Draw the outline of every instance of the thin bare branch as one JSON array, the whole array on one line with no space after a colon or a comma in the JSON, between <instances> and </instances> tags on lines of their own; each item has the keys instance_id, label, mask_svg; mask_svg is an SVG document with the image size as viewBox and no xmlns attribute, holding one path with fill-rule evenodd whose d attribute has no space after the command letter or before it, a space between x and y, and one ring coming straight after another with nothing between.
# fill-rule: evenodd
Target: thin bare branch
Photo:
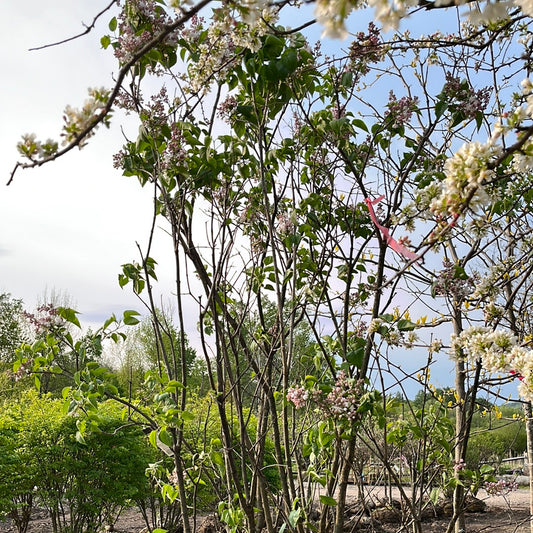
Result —
<instances>
[{"instance_id":1,"label":"thin bare branch","mask_svg":"<svg viewBox=\"0 0 533 533\"><path fill-rule=\"evenodd\" d=\"M107 6L94 17L92 23L88 26L82 23L85 28L85 31L57 42L51 43L37 47L31 48L30 47L29 51L36 51L52 47L57 46L70 42L90 33L95 27L97 20L104 14L112 8L113 4L118 4L118 0L112 0L108 6Z\"/></svg>"}]
</instances>

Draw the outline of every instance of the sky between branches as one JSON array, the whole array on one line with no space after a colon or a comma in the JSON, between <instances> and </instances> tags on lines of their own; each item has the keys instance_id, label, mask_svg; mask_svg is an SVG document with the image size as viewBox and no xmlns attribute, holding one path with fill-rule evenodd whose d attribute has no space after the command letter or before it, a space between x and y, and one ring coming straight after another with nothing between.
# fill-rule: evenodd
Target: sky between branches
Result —
<instances>
[{"instance_id":1,"label":"sky between branches","mask_svg":"<svg viewBox=\"0 0 533 533\"><path fill-rule=\"evenodd\" d=\"M125 124L126 133L134 138L136 126L133 122L116 117L110 130L102 129L83 151L76 150L43 168L20 172L9 187L2 187L0 198L0 290L22 299L28 307L34 306L46 289L60 291L70 296L72 303L81 313L80 318L85 325L97 327L113 312L120 314L125 308L145 312L129 289L120 289L116 280L120 265L138 258L136 241L142 245L148 234L151 217L150 191L139 187L134 179L122 177L112 166L112 156L119 150L124 138L119 126ZM40 138L59 137L62 111L67 104L80 105L85 98L88 87L111 86L115 62L111 53L100 50L99 39L105 31L110 15L104 15L91 34L66 44L35 51L29 49L61 40L83 30L82 22L88 25L103 6L86 1L74 3L58 0L50 0L44 4L35 0L22 3L0 2L0 17L4 21L2 67L5 76L0 99L2 122L0 133L2 145L1 174L5 183L16 160L20 159L15 146L22 133L35 132ZM171 295L172 287L171 257L167 266L155 252L160 264L158 271L162 292ZM356 12L350 19L350 31L363 31L371 17L371 12ZM451 384L446 354L441 354L442 361L433 377L442 386ZM441 11L437 14L424 14L424 32L429 33L446 19ZM302 12L302 21L292 21L293 27L308 20L313 12L311 7ZM322 49L342 46L342 42L325 40ZM310 32L310 42L320 37L321 29L315 26ZM159 231L159 250L163 249L166 237ZM195 324L186 324L190 331L195 331ZM420 21L409 22L415 28ZM194 347L194 336L189 335Z\"/></svg>"}]
</instances>

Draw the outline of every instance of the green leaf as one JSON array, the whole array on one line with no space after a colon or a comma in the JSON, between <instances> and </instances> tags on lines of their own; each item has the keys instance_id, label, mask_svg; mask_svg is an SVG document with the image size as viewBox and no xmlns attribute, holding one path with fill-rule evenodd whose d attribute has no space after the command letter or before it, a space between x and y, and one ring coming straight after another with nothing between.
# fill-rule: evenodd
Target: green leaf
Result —
<instances>
[{"instance_id":1,"label":"green leaf","mask_svg":"<svg viewBox=\"0 0 533 533\"><path fill-rule=\"evenodd\" d=\"M483 125L484 113L480 111L477 111L475 117L477 130L479 131Z\"/></svg>"},{"instance_id":2,"label":"green leaf","mask_svg":"<svg viewBox=\"0 0 533 533\"><path fill-rule=\"evenodd\" d=\"M225 465L224 460L224 459L221 453L217 451L212 451L210 455L210 457L213 463L217 465L222 467Z\"/></svg>"},{"instance_id":3,"label":"green leaf","mask_svg":"<svg viewBox=\"0 0 533 533\"><path fill-rule=\"evenodd\" d=\"M270 59L279 57L283 49L284 45L284 41L280 38L271 34L268 34L265 39L262 50L266 58Z\"/></svg>"},{"instance_id":4,"label":"green leaf","mask_svg":"<svg viewBox=\"0 0 533 533\"><path fill-rule=\"evenodd\" d=\"M108 26L110 31L114 32L116 30L117 26L117 21L116 17L113 17L109 22Z\"/></svg>"},{"instance_id":5,"label":"green leaf","mask_svg":"<svg viewBox=\"0 0 533 533\"><path fill-rule=\"evenodd\" d=\"M116 386L113 385L109 383L107 383L105 387L105 391L110 394L117 396L119 392Z\"/></svg>"},{"instance_id":6,"label":"green leaf","mask_svg":"<svg viewBox=\"0 0 533 533\"><path fill-rule=\"evenodd\" d=\"M448 106L447 102L443 100L440 100L436 103L435 108L435 114L437 119L441 117L444 113L447 110Z\"/></svg>"},{"instance_id":7,"label":"green leaf","mask_svg":"<svg viewBox=\"0 0 533 533\"><path fill-rule=\"evenodd\" d=\"M108 318L104 324L102 329L104 330L106 329L112 324L117 322L115 315L113 314Z\"/></svg>"},{"instance_id":8,"label":"green leaf","mask_svg":"<svg viewBox=\"0 0 533 533\"><path fill-rule=\"evenodd\" d=\"M167 431L165 429L161 429L159 433L159 438L162 443L170 447L173 443L172 435Z\"/></svg>"},{"instance_id":9,"label":"green leaf","mask_svg":"<svg viewBox=\"0 0 533 533\"><path fill-rule=\"evenodd\" d=\"M415 329L416 328L416 324L406 319L399 319L396 325L399 331L411 331Z\"/></svg>"},{"instance_id":10,"label":"green leaf","mask_svg":"<svg viewBox=\"0 0 533 533\"><path fill-rule=\"evenodd\" d=\"M485 464L480 467L480 473L484 475L487 474L492 474L494 471L494 467L490 465Z\"/></svg>"},{"instance_id":11,"label":"green leaf","mask_svg":"<svg viewBox=\"0 0 533 533\"><path fill-rule=\"evenodd\" d=\"M169 392L174 393L179 389L183 389L185 388L183 384L175 380L170 380L172 381L169 381L165 388L165 391Z\"/></svg>"},{"instance_id":12,"label":"green leaf","mask_svg":"<svg viewBox=\"0 0 533 533\"><path fill-rule=\"evenodd\" d=\"M58 308L57 309L58 315L61 317L66 321L76 326L81 329L81 326L79 321L76 315L79 313L74 310L69 308L60 307Z\"/></svg>"},{"instance_id":13,"label":"green leaf","mask_svg":"<svg viewBox=\"0 0 533 533\"><path fill-rule=\"evenodd\" d=\"M76 441L81 444L85 445L86 443L85 439L79 430L78 432L77 430L75 437Z\"/></svg>"},{"instance_id":14,"label":"green leaf","mask_svg":"<svg viewBox=\"0 0 533 533\"><path fill-rule=\"evenodd\" d=\"M435 505L438 501L440 496L441 490L439 487L435 487L431 490L429 498L431 502Z\"/></svg>"},{"instance_id":15,"label":"green leaf","mask_svg":"<svg viewBox=\"0 0 533 533\"><path fill-rule=\"evenodd\" d=\"M353 84L353 74L351 71L347 71L343 73L341 80L341 82L343 86L348 88L352 86Z\"/></svg>"},{"instance_id":16,"label":"green leaf","mask_svg":"<svg viewBox=\"0 0 533 533\"><path fill-rule=\"evenodd\" d=\"M353 126L363 130L363 131L368 132L368 129L364 121L360 119L354 119L353 118L352 123Z\"/></svg>"},{"instance_id":17,"label":"green leaf","mask_svg":"<svg viewBox=\"0 0 533 533\"><path fill-rule=\"evenodd\" d=\"M188 411L183 411L181 415L181 418L185 421L191 421L195 419L195 415Z\"/></svg>"},{"instance_id":18,"label":"green leaf","mask_svg":"<svg viewBox=\"0 0 533 533\"><path fill-rule=\"evenodd\" d=\"M292 510L289 514L288 519L290 524L292 528L295 528L301 515L301 510L299 507L298 509Z\"/></svg>"},{"instance_id":19,"label":"green leaf","mask_svg":"<svg viewBox=\"0 0 533 533\"><path fill-rule=\"evenodd\" d=\"M320 502L324 505L331 506L335 506L337 505L337 501L333 498L329 496L321 495L320 498Z\"/></svg>"},{"instance_id":20,"label":"green leaf","mask_svg":"<svg viewBox=\"0 0 533 533\"><path fill-rule=\"evenodd\" d=\"M106 35L105 35L101 37L100 41L102 48L107 49L111 43L111 41L110 36Z\"/></svg>"},{"instance_id":21,"label":"green leaf","mask_svg":"<svg viewBox=\"0 0 533 533\"><path fill-rule=\"evenodd\" d=\"M357 368L361 368L363 361L365 349L364 347L351 350L346 353L346 361Z\"/></svg>"},{"instance_id":22,"label":"green leaf","mask_svg":"<svg viewBox=\"0 0 533 533\"><path fill-rule=\"evenodd\" d=\"M132 310L125 310L123 316L123 321L125 325L135 325L139 323L140 321L135 317L140 316L140 313L136 311Z\"/></svg>"}]
</instances>

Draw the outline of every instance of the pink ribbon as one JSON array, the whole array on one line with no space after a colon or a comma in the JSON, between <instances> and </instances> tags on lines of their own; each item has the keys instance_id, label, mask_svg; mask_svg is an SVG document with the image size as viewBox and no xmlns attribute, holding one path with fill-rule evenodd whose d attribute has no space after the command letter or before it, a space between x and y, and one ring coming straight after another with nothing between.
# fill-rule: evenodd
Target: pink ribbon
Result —
<instances>
[{"instance_id":1,"label":"pink ribbon","mask_svg":"<svg viewBox=\"0 0 533 533\"><path fill-rule=\"evenodd\" d=\"M510 370L509 372L513 377L517 377L520 381L522 381L524 380L524 376L520 375L517 371L513 370Z\"/></svg>"},{"instance_id":2,"label":"pink ribbon","mask_svg":"<svg viewBox=\"0 0 533 533\"><path fill-rule=\"evenodd\" d=\"M382 234L388 246L398 253L409 259L414 260L418 259L420 257L405 246L401 244L390 235L389 229L383 226L379 223L374 210L373 205L378 203L385 197L382 195L374 200L366 198L364 200L368 208L371 219L375 225Z\"/></svg>"}]
</instances>

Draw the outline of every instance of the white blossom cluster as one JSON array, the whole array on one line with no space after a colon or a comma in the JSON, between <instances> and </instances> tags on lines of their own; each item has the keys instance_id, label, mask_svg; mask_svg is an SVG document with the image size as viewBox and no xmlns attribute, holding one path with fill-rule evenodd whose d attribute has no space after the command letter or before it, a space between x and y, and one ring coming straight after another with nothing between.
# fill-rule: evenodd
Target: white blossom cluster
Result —
<instances>
[{"instance_id":1,"label":"white blossom cluster","mask_svg":"<svg viewBox=\"0 0 533 533\"><path fill-rule=\"evenodd\" d=\"M533 1L531 0L514 0L514 4L520 7L523 13L528 16L533 16Z\"/></svg>"},{"instance_id":2,"label":"white blossom cluster","mask_svg":"<svg viewBox=\"0 0 533 533\"><path fill-rule=\"evenodd\" d=\"M269 24L273 24L277 17L276 13L268 8L263 9L259 14L255 11L263 6L260 2L247 2L246 7L244 21L240 23L229 14L224 15L218 14L207 30L207 36L199 45L198 51L199 55L197 61L189 63L188 78L192 93L207 91L214 80L224 78L231 68L236 59L234 52L237 47L249 49L253 52L258 50L261 46L261 38L269 32Z\"/></svg>"},{"instance_id":3,"label":"white blossom cluster","mask_svg":"<svg viewBox=\"0 0 533 533\"><path fill-rule=\"evenodd\" d=\"M80 148L86 145L88 140L94 133L94 131L85 134L83 139L79 138L80 134L95 122L105 111L105 107L107 103L109 95L109 91L103 88L88 88L89 97L84 103L83 107L79 109L74 108L69 105L65 109L63 114L64 124L62 130L63 146L77 141ZM17 144L18 151L25 157L34 162L41 161L56 154L58 150L58 143L52 139L48 139L44 142L37 139L35 133L22 135L22 141ZM109 114L103 118L103 123L109 125Z\"/></svg>"},{"instance_id":4,"label":"white blossom cluster","mask_svg":"<svg viewBox=\"0 0 533 533\"><path fill-rule=\"evenodd\" d=\"M109 91L103 88L88 88L89 98L85 100L84 105L79 109L74 108L69 105L64 109L64 123L62 137L64 137L63 144L65 145L74 141L78 136L84 130L103 113L109 96ZM87 139L91 135L87 134L80 145L85 144Z\"/></svg>"},{"instance_id":5,"label":"white blossom cluster","mask_svg":"<svg viewBox=\"0 0 533 533\"><path fill-rule=\"evenodd\" d=\"M334 39L344 39L349 35L345 25L345 21L352 11L366 5L374 8L374 19L381 24L384 30L397 29L402 18L408 16L409 9L418 5L418 0L368 0L364 2L360 0L316 0L315 15L317 21L324 27L322 36ZM470 23L476 25L491 23L507 19L510 10L518 6L526 16L533 16L533 0L494 0L472 4L467 16ZM447 7L468 4L467 0L435 0L433 4L437 7Z\"/></svg>"},{"instance_id":6,"label":"white blossom cluster","mask_svg":"<svg viewBox=\"0 0 533 533\"><path fill-rule=\"evenodd\" d=\"M327 37L333 39L344 39L349 35L344 22L351 11L358 6L350 0L317 0L314 13L318 23L323 27L322 37Z\"/></svg>"},{"instance_id":7,"label":"white blossom cluster","mask_svg":"<svg viewBox=\"0 0 533 533\"><path fill-rule=\"evenodd\" d=\"M58 143L51 139L47 139L45 142L40 141L36 138L36 134L32 133L30 134L26 134L22 136L22 141L17 144L17 148L20 153L32 161L37 161L42 160L56 153L58 149Z\"/></svg>"},{"instance_id":8,"label":"white blossom cluster","mask_svg":"<svg viewBox=\"0 0 533 533\"><path fill-rule=\"evenodd\" d=\"M507 18L509 9L520 2L509 0L498 0L496 1L488 1L484 4L477 3L470 12L468 16L469 21L473 24L486 24Z\"/></svg>"},{"instance_id":9,"label":"white blossom cluster","mask_svg":"<svg viewBox=\"0 0 533 533\"><path fill-rule=\"evenodd\" d=\"M512 333L502 330L493 330L483 327L472 327L464 330L459 336L452 335L451 351L457 357L463 357L473 363L480 361L483 369L492 373L509 373L515 375L519 378L518 393L525 400L533 400L533 351L520 346L517 339Z\"/></svg>"},{"instance_id":10,"label":"white blossom cluster","mask_svg":"<svg viewBox=\"0 0 533 533\"><path fill-rule=\"evenodd\" d=\"M322 37L327 37L333 39L344 39L349 35L345 25L345 21L351 11L364 5L367 3L356 0L316 0L315 13L316 20L324 27ZM407 16L408 8L418 5L418 0L368 0L367 5L374 8L374 19L381 24L385 31L398 29L399 24L401 19Z\"/></svg>"},{"instance_id":11,"label":"white blossom cluster","mask_svg":"<svg viewBox=\"0 0 533 533\"><path fill-rule=\"evenodd\" d=\"M443 183L440 195L434 197L431 201L429 207L432 213L438 217L446 218L451 216L455 221L462 212L467 204L472 208L487 204L491 199L485 187L494 178L495 174L490 165L502 154L502 148L498 142L501 137L525 127L527 122L531 123L533 116L533 82L529 79L525 79L522 83L522 99L513 111L505 114L495 125L492 135L486 143L476 141L464 144L455 154L446 161L444 168L446 177ZM533 168L533 140L528 137L519 149L513 153L512 171L518 175L530 172Z\"/></svg>"},{"instance_id":12,"label":"white blossom cluster","mask_svg":"<svg viewBox=\"0 0 533 533\"><path fill-rule=\"evenodd\" d=\"M418 4L418 0L392 0L392 2L388 0L369 0L368 5L374 8L374 17L382 26L385 31L398 29L400 20L406 16L408 9Z\"/></svg>"},{"instance_id":13,"label":"white blossom cluster","mask_svg":"<svg viewBox=\"0 0 533 533\"><path fill-rule=\"evenodd\" d=\"M464 205L468 203L473 208L486 203L489 197L484 188L484 184L490 181L495 172L489 168L489 164L500 152L500 148L490 140L486 143L474 142L464 144L456 153L445 162L444 171L446 175L440 195L434 198L429 205L430 209L435 215L445 217L451 216L456 220L461 213Z\"/></svg>"}]
</instances>

